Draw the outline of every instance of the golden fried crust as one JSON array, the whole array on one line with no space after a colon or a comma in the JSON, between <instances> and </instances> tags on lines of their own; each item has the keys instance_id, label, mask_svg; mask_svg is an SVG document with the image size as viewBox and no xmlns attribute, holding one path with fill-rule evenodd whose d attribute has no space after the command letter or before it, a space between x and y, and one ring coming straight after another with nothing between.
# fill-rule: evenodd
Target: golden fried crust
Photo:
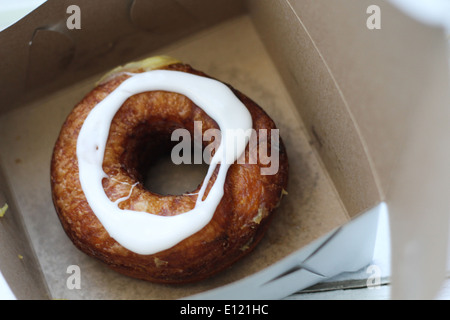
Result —
<instances>
[{"instance_id":1,"label":"golden fried crust","mask_svg":"<svg viewBox=\"0 0 450 320\"><path fill-rule=\"evenodd\" d=\"M126 79L128 75L119 75L109 81L94 88L74 109L65 121L55 145L51 165L51 186L54 205L64 230L76 246L85 253L99 259L118 272L133 277L159 283L181 283L197 281L215 274L250 252L260 240L265 232L287 184L288 166L287 156L281 138L279 144L279 171L274 175L261 175L260 170L264 164L233 164L229 169L224 188L224 195L210 223L198 232L171 248L153 255L140 255L126 249L112 239L93 213L86 200L79 181L76 151L77 137L84 121L91 109ZM112 201L129 195L131 185L142 181L143 159L148 160L152 157L144 154L146 150L154 154L169 144L171 132L177 128L185 128L192 131L194 121L202 121L204 131L210 128L218 128L217 124L189 99L182 95L168 92L154 91L131 96L122 106L113 119L106 147L103 168L108 177L103 183L107 195ZM146 190L140 182L133 190L130 198L120 204L121 208L149 212L160 215L174 215L193 209L196 199L195 190L189 195L160 195ZM276 129L275 124L260 107L244 95L231 88L251 113L254 129ZM207 76L184 64L174 64L164 68ZM210 185L214 183L215 176L210 180ZM249 150L247 146L246 155L248 159Z\"/></svg>"}]
</instances>

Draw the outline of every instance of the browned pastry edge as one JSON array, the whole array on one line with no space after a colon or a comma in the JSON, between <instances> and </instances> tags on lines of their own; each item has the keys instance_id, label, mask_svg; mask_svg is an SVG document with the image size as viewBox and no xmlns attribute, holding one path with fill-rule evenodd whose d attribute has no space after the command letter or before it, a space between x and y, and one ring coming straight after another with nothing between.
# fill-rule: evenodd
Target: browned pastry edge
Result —
<instances>
[{"instance_id":1,"label":"browned pastry edge","mask_svg":"<svg viewBox=\"0 0 450 320\"><path fill-rule=\"evenodd\" d=\"M111 268L125 275L158 283L183 283L197 281L211 276L226 268L250 252L262 238L287 186L288 166L287 156L281 137L279 144L279 171L274 175L261 175L259 170L267 165L260 164L233 164L228 172L224 188L224 195L210 223L201 230L171 248L152 255L142 255L134 253L123 247L110 237L89 206L80 185L76 153L77 137L84 121L91 109L129 76L120 74L91 90L71 112L63 125L55 145L51 165L51 190L55 208L66 234L81 251L104 262ZM103 181L105 192L112 201L128 195L131 184L142 182L145 163L169 145L171 132L177 128L185 128L192 131L194 121L202 121L204 131L210 128L218 128L216 123L189 99L180 94L158 91L133 95L122 106L113 119L106 147L103 168L109 178ZM173 215L193 209L196 199L195 190L185 195L160 195L147 190L139 183L133 190L130 198L120 204L123 209L139 210L161 215ZM240 92L230 87L251 113L254 129L276 129L275 124L257 104ZM163 68L191 73L203 76L207 76L185 64L178 63ZM270 149L270 130L268 130L269 138L267 142ZM208 190L214 181L215 175L209 183ZM248 160L249 151L247 146L246 155Z\"/></svg>"}]
</instances>

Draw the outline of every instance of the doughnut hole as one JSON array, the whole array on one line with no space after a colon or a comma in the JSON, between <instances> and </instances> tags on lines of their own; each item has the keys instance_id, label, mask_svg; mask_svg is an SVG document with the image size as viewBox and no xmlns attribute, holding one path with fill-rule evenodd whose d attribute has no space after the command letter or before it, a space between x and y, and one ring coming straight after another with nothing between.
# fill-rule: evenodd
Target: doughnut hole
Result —
<instances>
[{"instance_id":1,"label":"doughnut hole","mask_svg":"<svg viewBox=\"0 0 450 320\"><path fill-rule=\"evenodd\" d=\"M185 148L182 152L187 152L190 156L188 160L178 164L172 158L172 150L177 144L185 142L179 141L171 141L171 136L175 126L167 126L162 130L153 130L144 137L139 138L136 142L130 142L131 148L127 148L123 156L125 165L128 169L129 174L135 176L137 180L141 183L146 190L161 195L180 195L189 194L196 191L203 181L208 171L209 165L202 160L201 163L194 163L194 153L203 153L204 146L195 146L193 142L190 149Z\"/></svg>"}]
</instances>

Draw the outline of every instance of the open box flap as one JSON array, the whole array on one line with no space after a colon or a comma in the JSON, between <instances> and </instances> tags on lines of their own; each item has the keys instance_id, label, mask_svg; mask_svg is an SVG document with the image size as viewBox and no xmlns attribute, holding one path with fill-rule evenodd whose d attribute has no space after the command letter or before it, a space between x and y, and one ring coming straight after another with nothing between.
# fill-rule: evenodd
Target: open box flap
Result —
<instances>
[{"instance_id":1,"label":"open box flap","mask_svg":"<svg viewBox=\"0 0 450 320\"><path fill-rule=\"evenodd\" d=\"M15 106L26 103L37 97L47 94L90 76L128 62L175 40L218 22L245 12L244 2L237 0L222 0L208 1L190 0L178 1L174 0L158 1L134 0L98 0L94 2L87 0L49 0L21 20L0 33L0 55L2 59L2 69L0 98L2 102L0 113L9 110ZM70 26L70 17L78 12L80 19L80 26Z\"/></svg>"},{"instance_id":2,"label":"open box flap","mask_svg":"<svg viewBox=\"0 0 450 320\"><path fill-rule=\"evenodd\" d=\"M333 230L312 242L300 250L292 254L263 270L236 282L195 295L186 297L190 299L227 299L231 300L238 299L280 299L344 272L355 272L367 266L368 262L372 260L374 243L376 239L377 228L373 228L380 216L385 213L385 203L381 204L346 224ZM365 241L361 239L371 239L371 241Z\"/></svg>"},{"instance_id":3,"label":"open box flap","mask_svg":"<svg viewBox=\"0 0 450 320\"><path fill-rule=\"evenodd\" d=\"M259 21L258 26L267 36L268 48L281 71L312 139L316 141L316 149L328 171L350 215L361 212L374 201L387 200L391 219L393 266L393 298L431 298L439 287L444 276L445 267L449 203L447 199L450 157L448 143L450 137L447 50L442 30L426 26L411 19L384 1L346 0L335 2L321 0L312 2L299 0L253 6L252 11L257 21L269 11L275 13L271 21ZM381 10L381 29L369 29L366 24L369 17L368 8L375 3ZM342 135L356 135L359 141L350 146L339 144ZM313 69L308 66L317 66L317 60L323 60L323 68ZM316 53L306 57L312 46ZM321 91L316 90L314 85L319 83ZM340 101L331 106L328 101ZM351 122L341 120L346 116ZM281 39L273 35L283 34Z\"/></svg>"}]
</instances>

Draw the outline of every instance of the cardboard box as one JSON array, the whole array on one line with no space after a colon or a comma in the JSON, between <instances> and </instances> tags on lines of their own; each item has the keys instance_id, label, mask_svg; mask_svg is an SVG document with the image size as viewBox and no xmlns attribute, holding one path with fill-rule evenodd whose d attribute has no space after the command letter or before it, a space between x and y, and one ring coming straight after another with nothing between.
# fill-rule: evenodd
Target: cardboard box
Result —
<instances>
[{"instance_id":1,"label":"cardboard box","mask_svg":"<svg viewBox=\"0 0 450 320\"><path fill-rule=\"evenodd\" d=\"M392 298L431 298L437 291L445 274L446 251L449 203L446 193L448 189L450 150L446 143L450 135L447 55L443 31L418 23L384 1L347 0L333 1L281 0L277 1L203 0L153 1L95 0L61 1L50 0L17 23L0 33L0 151L0 207L7 203L8 209L0 221L0 272L17 299L150 299L207 298L279 299L341 272L358 270L370 264L379 213L387 208L390 215L392 247ZM253 253L220 275L199 283L181 286L156 285L120 276L78 251L64 234L52 206L49 179L49 165L52 149L62 123L72 108L90 89L103 73L126 62L157 54L171 55L240 89L261 105L277 123L288 150L291 170L288 192L265 238ZM70 266L79 266L81 274L81 289L70 289L67 284L71 275ZM371 28L369 7L375 4L381 9L381 29ZM75 11L67 10L74 3L81 11L80 25L70 20Z\"/></svg>"}]
</instances>

